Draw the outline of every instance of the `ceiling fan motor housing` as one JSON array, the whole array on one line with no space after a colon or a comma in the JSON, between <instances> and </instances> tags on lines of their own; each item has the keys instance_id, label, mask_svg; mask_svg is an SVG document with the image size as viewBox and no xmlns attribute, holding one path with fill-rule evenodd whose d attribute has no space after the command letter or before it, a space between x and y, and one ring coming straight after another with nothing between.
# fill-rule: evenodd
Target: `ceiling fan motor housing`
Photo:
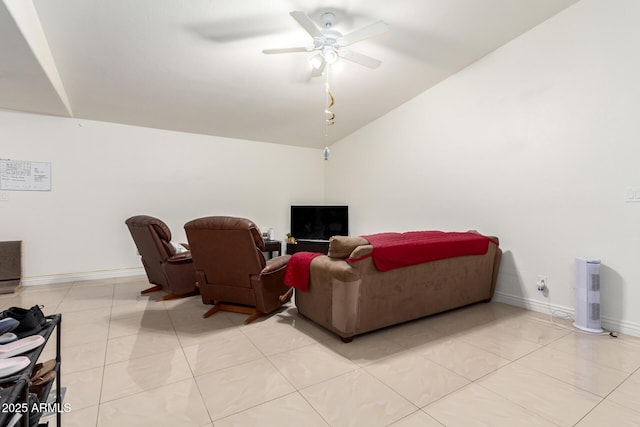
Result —
<instances>
[{"instance_id":1,"label":"ceiling fan motor housing","mask_svg":"<svg viewBox=\"0 0 640 427\"><path fill-rule=\"evenodd\" d=\"M331 28L331 27L335 21L335 14L334 14L330 12L327 12L322 15L322 22L325 28L327 29Z\"/></svg>"}]
</instances>

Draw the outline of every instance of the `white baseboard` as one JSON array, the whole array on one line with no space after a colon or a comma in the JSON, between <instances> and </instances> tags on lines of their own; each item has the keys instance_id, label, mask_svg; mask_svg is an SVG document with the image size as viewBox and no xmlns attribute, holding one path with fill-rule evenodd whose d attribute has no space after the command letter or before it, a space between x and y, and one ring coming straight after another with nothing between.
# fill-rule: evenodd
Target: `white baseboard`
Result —
<instances>
[{"instance_id":1,"label":"white baseboard","mask_svg":"<svg viewBox=\"0 0 640 427\"><path fill-rule=\"evenodd\" d=\"M82 272L52 275L46 276L24 277L20 280L23 286L32 286L82 281L105 279L115 279L115 278L145 275L145 270L141 267L132 268L116 270L107 270L87 272Z\"/></svg>"},{"instance_id":2,"label":"white baseboard","mask_svg":"<svg viewBox=\"0 0 640 427\"><path fill-rule=\"evenodd\" d=\"M573 318L575 313L573 308L550 304L539 301L503 293L497 291L492 300L493 301L507 304L542 313L553 315L558 315L558 313L562 313ZM602 327L607 330L619 332L633 336L640 337L640 324L612 318L607 316L602 316L601 321Z\"/></svg>"}]
</instances>

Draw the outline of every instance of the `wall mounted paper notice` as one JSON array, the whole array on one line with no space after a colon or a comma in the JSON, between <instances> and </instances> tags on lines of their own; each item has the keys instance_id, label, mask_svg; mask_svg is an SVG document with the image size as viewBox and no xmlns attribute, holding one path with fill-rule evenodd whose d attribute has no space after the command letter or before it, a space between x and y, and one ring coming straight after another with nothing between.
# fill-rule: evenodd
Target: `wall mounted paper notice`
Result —
<instances>
[{"instance_id":1,"label":"wall mounted paper notice","mask_svg":"<svg viewBox=\"0 0 640 427\"><path fill-rule=\"evenodd\" d=\"M0 190L42 191L51 191L51 162L40 162L24 161L5 159L0 159Z\"/></svg>"}]
</instances>

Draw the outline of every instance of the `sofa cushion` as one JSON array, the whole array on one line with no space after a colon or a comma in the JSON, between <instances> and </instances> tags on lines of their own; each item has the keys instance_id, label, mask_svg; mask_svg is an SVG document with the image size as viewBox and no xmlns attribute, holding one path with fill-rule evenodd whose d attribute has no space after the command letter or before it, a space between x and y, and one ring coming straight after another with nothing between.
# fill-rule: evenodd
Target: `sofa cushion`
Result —
<instances>
[{"instance_id":1,"label":"sofa cushion","mask_svg":"<svg viewBox=\"0 0 640 427\"><path fill-rule=\"evenodd\" d=\"M332 258L341 259L346 259L350 256L354 249L360 246L370 244L365 238L358 236L334 236L330 238L329 245L328 256Z\"/></svg>"}]
</instances>

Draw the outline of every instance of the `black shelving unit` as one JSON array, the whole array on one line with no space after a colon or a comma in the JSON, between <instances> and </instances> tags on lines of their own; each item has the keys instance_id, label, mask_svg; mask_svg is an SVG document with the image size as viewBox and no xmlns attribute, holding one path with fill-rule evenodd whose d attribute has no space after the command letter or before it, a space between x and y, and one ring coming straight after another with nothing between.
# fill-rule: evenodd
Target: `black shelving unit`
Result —
<instances>
[{"instance_id":1,"label":"black shelving unit","mask_svg":"<svg viewBox=\"0 0 640 427\"><path fill-rule=\"evenodd\" d=\"M55 405L57 426L61 427L61 414L63 409L61 395L61 358L60 351L62 314L47 316L47 325L37 333L45 338L45 343L29 352L22 354L31 360L30 365L19 373L12 376L0 379L0 383L6 386L0 389L0 426L5 427L18 412L23 416L17 425L28 427L32 421L30 412L31 408L29 404L29 380L33 372L33 369L49 339L55 330L56 334L56 362L55 367L56 377L55 381L56 387L56 398ZM49 396L53 381L42 390L42 396ZM42 413L38 413L34 416L41 417Z\"/></svg>"}]
</instances>

